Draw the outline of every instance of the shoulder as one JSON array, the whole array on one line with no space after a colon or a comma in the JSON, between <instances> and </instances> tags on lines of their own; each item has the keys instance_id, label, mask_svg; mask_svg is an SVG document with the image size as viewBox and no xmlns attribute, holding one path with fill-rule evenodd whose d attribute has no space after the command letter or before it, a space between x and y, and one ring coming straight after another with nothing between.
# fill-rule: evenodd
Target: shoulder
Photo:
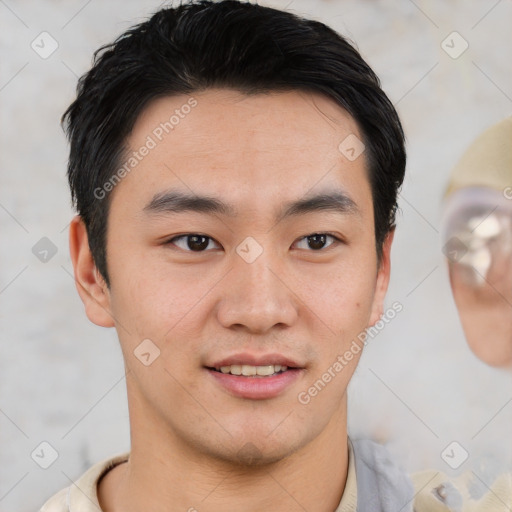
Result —
<instances>
[{"instance_id":1,"label":"shoulder","mask_svg":"<svg viewBox=\"0 0 512 512\"><path fill-rule=\"evenodd\" d=\"M512 510L512 473L503 473L487 485L471 470L452 478L439 470L427 470L408 475L393 461L386 447L369 440L357 440L352 442L354 453L357 482L358 505L363 501L367 507L361 510L414 510L414 512L499 512Z\"/></svg>"},{"instance_id":2,"label":"shoulder","mask_svg":"<svg viewBox=\"0 0 512 512\"><path fill-rule=\"evenodd\" d=\"M103 460L94 465L90 468L70 487L63 489L53 496L41 507L40 512L66 512L78 510L85 512L97 512L100 510L97 494L97 485L99 480L111 469L117 465L128 460L129 456L129 451Z\"/></svg>"},{"instance_id":3,"label":"shoulder","mask_svg":"<svg viewBox=\"0 0 512 512\"><path fill-rule=\"evenodd\" d=\"M402 468L394 461L386 447L368 439L351 440L353 450L357 485L357 494L358 510L378 510L385 512L400 510L404 512L411 512L414 498L414 489L412 481Z\"/></svg>"}]
</instances>

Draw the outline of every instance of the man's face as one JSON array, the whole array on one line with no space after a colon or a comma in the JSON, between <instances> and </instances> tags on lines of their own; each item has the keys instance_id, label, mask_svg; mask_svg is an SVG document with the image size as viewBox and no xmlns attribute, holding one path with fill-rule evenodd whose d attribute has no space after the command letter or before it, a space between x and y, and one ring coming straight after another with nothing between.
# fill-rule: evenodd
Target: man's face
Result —
<instances>
[{"instance_id":1,"label":"man's face","mask_svg":"<svg viewBox=\"0 0 512 512\"><path fill-rule=\"evenodd\" d=\"M145 108L128 140L129 152L147 153L113 190L108 223L107 262L111 284L106 305L115 321L126 364L132 428L161 443L162 436L191 452L230 461L249 462L256 457L264 461L279 460L345 423L345 390L361 353L357 352L336 371L331 370L363 330L379 318L388 277L388 265L377 268L372 200L364 153L355 160L344 155L338 146L349 136L362 138L355 121L332 101L320 95L292 92L248 96L231 90L211 90L193 95L194 107L187 95L158 99ZM330 378L315 395L307 392L331 367ZM167 133L162 126L178 109L178 113ZM178 195L189 196L192 200L177 202ZM216 203L194 200L205 197ZM384 259L390 254L387 244Z\"/></svg>"}]
</instances>

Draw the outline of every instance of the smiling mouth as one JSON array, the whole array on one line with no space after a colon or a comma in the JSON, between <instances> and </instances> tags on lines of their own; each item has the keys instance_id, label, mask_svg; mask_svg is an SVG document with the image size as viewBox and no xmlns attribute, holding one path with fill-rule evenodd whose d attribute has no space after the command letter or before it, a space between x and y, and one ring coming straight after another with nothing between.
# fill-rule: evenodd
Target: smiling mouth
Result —
<instances>
[{"instance_id":1,"label":"smiling mouth","mask_svg":"<svg viewBox=\"0 0 512 512\"><path fill-rule=\"evenodd\" d=\"M216 368L207 368L220 373L246 377L267 377L277 375L294 369L283 365L266 365L262 366L242 365L231 365L227 366L223 366Z\"/></svg>"}]
</instances>

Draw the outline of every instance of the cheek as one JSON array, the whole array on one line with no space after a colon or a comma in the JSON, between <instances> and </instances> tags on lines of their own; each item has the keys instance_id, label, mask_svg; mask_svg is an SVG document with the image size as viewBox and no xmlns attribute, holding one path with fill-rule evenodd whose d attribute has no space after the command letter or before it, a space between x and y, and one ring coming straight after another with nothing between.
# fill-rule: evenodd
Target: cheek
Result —
<instances>
[{"instance_id":1,"label":"cheek","mask_svg":"<svg viewBox=\"0 0 512 512\"><path fill-rule=\"evenodd\" d=\"M292 283L291 289L298 295L307 307L334 332L339 332L346 329L350 330L351 326L363 328L367 326L370 315L375 288L376 276L369 270L371 266L361 262L347 260L335 265L331 265L324 267L313 265L297 273Z\"/></svg>"},{"instance_id":2,"label":"cheek","mask_svg":"<svg viewBox=\"0 0 512 512\"><path fill-rule=\"evenodd\" d=\"M144 279L142 275L140 280L130 280L116 290L113 302L113 313L126 326L131 338L150 338L162 346L167 343L178 332L182 331L194 319L194 325L200 324L201 304L201 299L205 294L204 287L187 283L176 279L169 281L159 280L153 281Z\"/></svg>"},{"instance_id":3,"label":"cheek","mask_svg":"<svg viewBox=\"0 0 512 512\"><path fill-rule=\"evenodd\" d=\"M162 337L193 310L199 310L201 298L215 285L216 280L214 275L203 276L199 273L197 266L179 266L165 263L161 253L153 255L132 250L124 252L118 249L111 250L112 261L116 263L110 272L112 297L111 303L114 316L131 327L130 331L135 331L136 335Z\"/></svg>"}]
</instances>

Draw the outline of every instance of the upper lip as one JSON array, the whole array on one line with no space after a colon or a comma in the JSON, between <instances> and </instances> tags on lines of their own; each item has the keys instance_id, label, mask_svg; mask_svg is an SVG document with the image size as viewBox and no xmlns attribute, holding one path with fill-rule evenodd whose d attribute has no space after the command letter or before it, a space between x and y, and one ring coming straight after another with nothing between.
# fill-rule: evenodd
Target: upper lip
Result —
<instances>
[{"instance_id":1,"label":"upper lip","mask_svg":"<svg viewBox=\"0 0 512 512\"><path fill-rule=\"evenodd\" d=\"M267 354L261 354L257 355L246 353L238 353L217 361L207 367L214 368L219 368L224 366L239 365L261 366L276 365L286 366L290 368L302 368L302 365L290 358L280 354L275 353Z\"/></svg>"}]
</instances>

